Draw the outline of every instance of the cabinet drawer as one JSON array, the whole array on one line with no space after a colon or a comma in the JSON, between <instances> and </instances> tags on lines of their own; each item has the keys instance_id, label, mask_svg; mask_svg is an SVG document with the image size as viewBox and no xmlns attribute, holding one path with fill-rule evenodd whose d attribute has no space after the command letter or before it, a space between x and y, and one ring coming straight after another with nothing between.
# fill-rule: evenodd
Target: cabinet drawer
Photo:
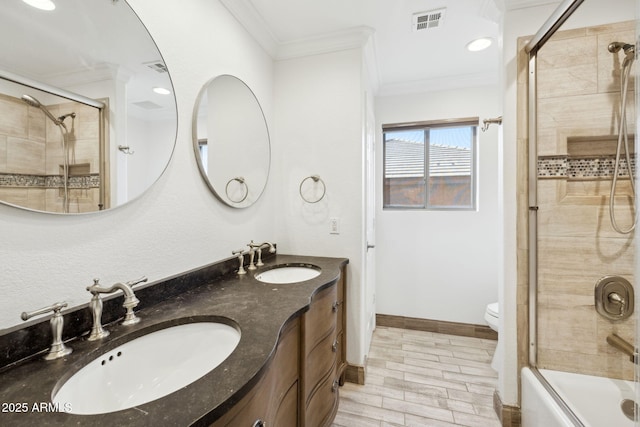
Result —
<instances>
[{"instance_id":1,"label":"cabinet drawer","mask_svg":"<svg viewBox=\"0 0 640 427\"><path fill-rule=\"evenodd\" d=\"M334 285L321 291L313 297L309 310L305 315L305 347L307 353L317 345L319 341L326 337L327 334L335 328L338 310L340 306L336 306L337 300L337 287Z\"/></svg>"},{"instance_id":2,"label":"cabinet drawer","mask_svg":"<svg viewBox=\"0 0 640 427\"><path fill-rule=\"evenodd\" d=\"M320 384L320 386L309 402L306 409L306 425L316 427L325 426L329 426L334 418L338 408L338 392L339 384L333 370L330 375Z\"/></svg>"},{"instance_id":3,"label":"cabinet drawer","mask_svg":"<svg viewBox=\"0 0 640 427\"><path fill-rule=\"evenodd\" d=\"M318 387L320 380L328 375L330 371L335 367L337 351L340 347L336 343L336 337L335 333L330 333L315 347L312 349L306 359L305 368L306 381L305 382L305 395L308 399L314 392L314 389Z\"/></svg>"}]
</instances>

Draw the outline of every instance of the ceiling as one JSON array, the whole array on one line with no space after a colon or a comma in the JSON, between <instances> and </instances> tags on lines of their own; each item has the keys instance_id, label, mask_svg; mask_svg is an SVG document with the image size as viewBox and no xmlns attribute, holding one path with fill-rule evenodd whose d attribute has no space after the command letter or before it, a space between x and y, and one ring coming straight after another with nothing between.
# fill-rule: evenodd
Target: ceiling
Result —
<instances>
[{"instance_id":1,"label":"ceiling","mask_svg":"<svg viewBox=\"0 0 640 427\"><path fill-rule=\"evenodd\" d=\"M500 7L504 8L505 0L322 0L220 0L228 9L275 59L279 59L340 49L361 42L370 35L378 95L391 94L488 84L497 84L500 60L499 39ZM445 8L444 18L436 28L418 31L412 29L412 14ZM471 52L466 49L467 43L479 37L491 37L494 43L482 52ZM522 0L509 0L513 3Z\"/></svg>"}]
</instances>

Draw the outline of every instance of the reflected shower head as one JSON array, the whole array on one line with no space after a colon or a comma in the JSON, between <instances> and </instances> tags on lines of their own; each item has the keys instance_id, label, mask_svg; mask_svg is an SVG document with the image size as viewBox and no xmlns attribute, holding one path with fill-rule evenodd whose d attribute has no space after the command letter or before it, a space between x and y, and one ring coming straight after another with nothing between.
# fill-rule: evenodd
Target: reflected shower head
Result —
<instances>
[{"instance_id":1,"label":"reflected shower head","mask_svg":"<svg viewBox=\"0 0 640 427\"><path fill-rule=\"evenodd\" d=\"M44 112L47 117L53 121L56 125L60 125L61 121L53 116L49 110L44 106L35 98L29 95L24 94L21 98L26 103L31 106L39 109Z\"/></svg>"}]
</instances>

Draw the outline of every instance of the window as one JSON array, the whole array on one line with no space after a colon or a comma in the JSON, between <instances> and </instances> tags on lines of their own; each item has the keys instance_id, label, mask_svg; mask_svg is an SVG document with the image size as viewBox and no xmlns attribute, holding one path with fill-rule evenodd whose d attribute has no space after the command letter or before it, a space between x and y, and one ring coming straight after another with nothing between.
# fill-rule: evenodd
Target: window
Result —
<instances>
[{"instance_id":1,"label":"window","mask_svg":"<svg viewBox=\"0 0 640 427\"><path fill-rule=\"evenodd\" d=\"M383 208L388 209L447 209L456 210L475 209L476 198L475 190L476 172L475 158L478 118L431 122L391 125L383 125L384 151L384 163Z\"/></svg>"}]
</instances>

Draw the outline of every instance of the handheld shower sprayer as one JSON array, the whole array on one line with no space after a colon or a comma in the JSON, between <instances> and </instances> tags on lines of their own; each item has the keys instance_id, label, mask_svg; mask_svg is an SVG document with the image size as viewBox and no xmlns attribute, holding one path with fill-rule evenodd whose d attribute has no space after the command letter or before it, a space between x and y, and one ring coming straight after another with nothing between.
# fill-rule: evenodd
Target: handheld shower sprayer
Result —
<instances>
[{"instance_id":1,"label":"handheld shower sprayer","mask_svg":"<svg viewBox=\"0 0 640 427\"><path fill-rule=\"evenodd\" d=\"M52 113L35 98L29 95L24 94L21 98L26 103L31 106L39 109L50 119L57 125L61 125L61 120L54 117Z\"/></svg>"},{"instance_id":2,"label":"handheld shower sprayer","mask_svg":"<svg viewBox=\"0 0 640 427\"><path fill-rule=\"evenodd\" d=\"M609 199L609 212L612 228L617 232L621 234L629 234L634 230L637 222L638 215L635 211L632 224L627 228L623 228L618 225L615 216L615 203L616 189L622 158L622 152L624 149L624 158L628 172L631 189L635 205L635 180L633 168L632 155L630 149L629 136L627 128L627 114L626 110L627 104L628 86L630 78L630 71L635 58L635 45L622 42L613 42L608 45L609 52L615 54L623 50L625 57L621 64L620 75L620 99L617 147Z\"/></svg>"},{"instance_id":3,"label":"handheld shower sprayer","mask_svg":"<svg viewBox=\"0 0 640 427\"><path fill-rule=\"evenodd\" d=\"M67 142L68 134L68 130L63 121L68 117L76 118L76 113L73 112L62 115L57 118L43 105L34 97L23 93L21 99L30 106L41 110L60 130L62 134L62 145L64 164L64 173L63 177L64 191L64 197L63 212L68 213L69 211L69 195L68 186L69 176L68 153L68 146Z\"/></svg>"}]
</instances>

